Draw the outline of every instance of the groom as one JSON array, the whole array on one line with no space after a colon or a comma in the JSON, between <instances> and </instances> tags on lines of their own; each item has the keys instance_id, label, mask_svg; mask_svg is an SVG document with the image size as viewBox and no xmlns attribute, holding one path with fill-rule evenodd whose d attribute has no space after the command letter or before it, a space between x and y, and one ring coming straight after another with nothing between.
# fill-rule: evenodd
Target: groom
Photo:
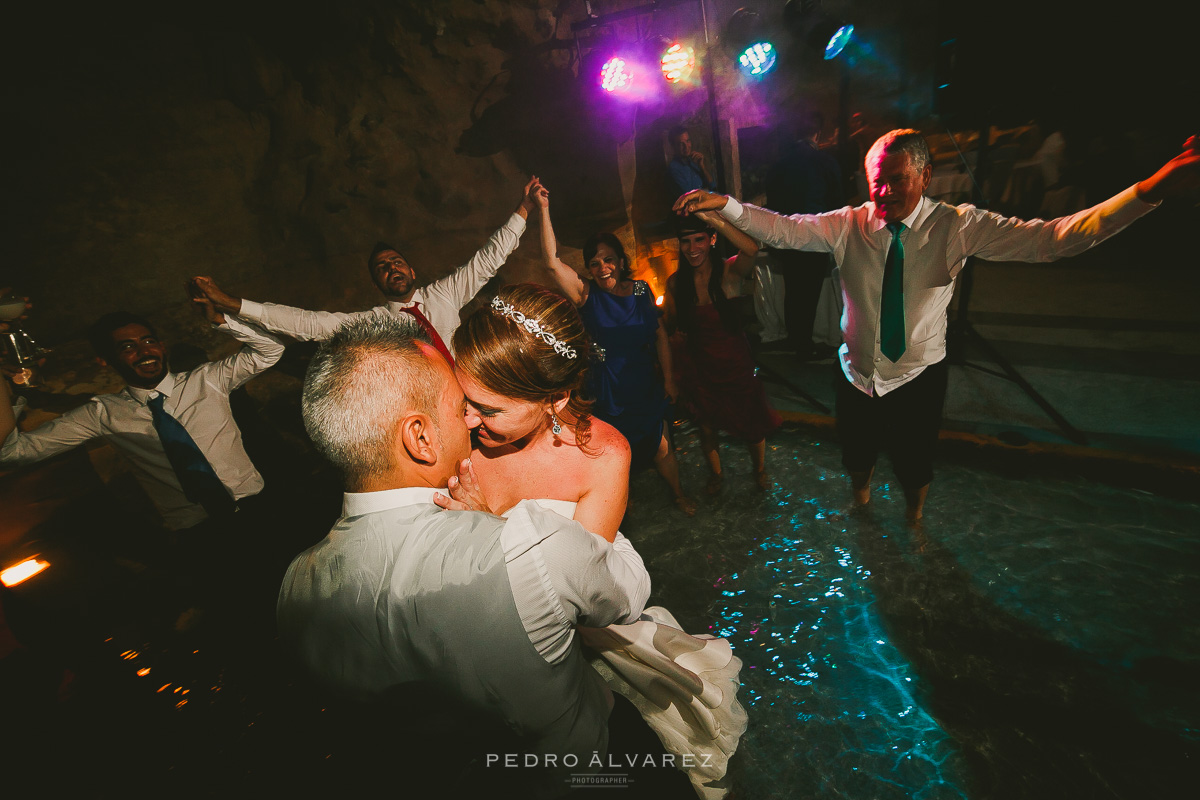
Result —
<instances>
[{"instance_id":1,"label":"groom","mask_svg":"<svg viewBox=\"0 0 1200 800\"><path fill-rule=\"evenodd\" d=\"M303 391L303 421L317 448L343 472L346 490L342 515L324 540L298 556L287 571L277 604L280 638L315 680L347 698L373 702L405 696L404 713L387 715L394 726L423 732L444 723L453 708L476 715L448 735L462 760L489 766L490 778L504 779L505 757L479 738L479 717L519 738L519 770L530 763L523 754L534 754L536 766L563 767L566 754L577 754L579 768L550 772L541 786L553 793L568 788L569 772L585 773L592 754L608 752L610 695L581 652L574 625L600 626L637 620L648 597L651 583L639 555L622 536L612 545L575 523L530 503L520 503L507 520L481 513L442 510L431 500L471 452L465 398L446 360L420 337L414 323L387 317L371 317L350 322L323 343L310 364ZM429 718L415 718L413 697Z\"/></svg>"}]
</instances>

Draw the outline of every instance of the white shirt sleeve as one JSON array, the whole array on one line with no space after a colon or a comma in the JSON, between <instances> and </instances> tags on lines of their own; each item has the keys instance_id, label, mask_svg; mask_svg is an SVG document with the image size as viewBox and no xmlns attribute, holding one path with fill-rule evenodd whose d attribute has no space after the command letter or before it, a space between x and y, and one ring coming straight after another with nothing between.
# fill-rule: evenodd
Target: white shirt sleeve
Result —
<instances>
[{"instance_id":1,"label":"white shirt sleeve","mask_svg":"<svg viewBox=\"0 0 1200 800\"><path fill-rule=\"evenodd\" d=\"M720 213L736 227L766 245L777 248L818 252L835 252L844 241L849 227L851 208L846 208L820 214L800 214L786 216L748 204L742 204L731 197Z\"/></svg>"},{"instance_id":2,"label":"white shirt sleeve","mask_svg":"<svg viewBox=\"0 0 1200 800\"><path fill-rule=\"evenodd\" d=\"M509 255L515 250L526 227L526 220L517 213L513 213L509 220L492 235L484 246L472 256L470 260L445 277L424 288L427 297L436 297L449 306L457 309L465 306L504 264Z\"/></svg>"},{"instance_id":3,"label":"white shirt sleeve","mask_svg":"<svg viewBox=\"0 0 1200 800\"><path fill-rule=\"evenodd\" d=\"M105 411L101 403L93 401L71 410L29 432L22 432L15 428L5 440L0 448L0 463L9 464L16 466L30 464L60 454L88 441L100 437L103 433L101 418Z\"/></svg>"},{"instance_id":4,"label":"white shirt sleeve","mask_svg":"<svg viewBox=\"0 0 1200 800\"><path fill-rule=\"evenodd\" d=\"M302 341L322 340L329 337L345 322L373 313L372 311L354 312L334 312L305 310L293 307L269 303L260 303L243 299L237 316L247 321L252 322L273 333L280 333Z\"/></svg>"},{"instance_id":5,"label":"white shirt sleeve","mask_svg":"<svg viewBox=\"0 0 1200 800\"><path fill-rule=\"evenodd\" d=\"M1079 254L1120 231L1157 206L1138 199L1135 185L1103 202L1069 216L1048 220L1035 219L1026 221L972 208L964 220L961 239L964 253L952 255L963 257L974 255L985 260L1000 261L1045 262Z\"/></svg>"},{"instance_id":6,"label":"white shirt sleeve","mask_svg":"<svg viewBox=\"0 0 1200 800\"><path fill-rule=\"evenodd\" d=\"M205 365L211 379L228 391L232 391L278 362L285 350L285 345L277 338L257 327L247 323L228 313L225 324L216 327L230 334L245 344L239 351L228 357Z\"/></svg>"},{"instance_id":7,"label":"white shirt sleeve","mask_svg":"<svg viewBox=\"0 0 1200 800\"><path fill-rule=\"evenodd\" d=\"M566 656L574 634L574 625L599 626L637 621L650 595L650 579L641 558L627 538L619 533L612 544L584 529L582 525L528 501L524 501L510 511L501 538L511 585L518 612L533 645L549 663L555 663Z\"/></svg>"}]
</instances>

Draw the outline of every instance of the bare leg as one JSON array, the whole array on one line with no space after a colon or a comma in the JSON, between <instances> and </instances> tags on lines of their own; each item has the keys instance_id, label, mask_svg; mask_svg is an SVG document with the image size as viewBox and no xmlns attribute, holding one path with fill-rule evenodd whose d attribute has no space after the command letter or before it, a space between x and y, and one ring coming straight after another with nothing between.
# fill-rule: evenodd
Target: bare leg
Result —
<instances>
[{"instance_id":1,"label":"bare leg","mask_svg":"<svg viewBox=\"0 0 1200 800\"><path fill-rule=\"evenodd\" d=\"M873 468L865 472L850 472L850 476L852 485L852 490L855 502L861 505L865 505L869 503L870 497L870 481L873 474Z\"/></svg>"},{"instance_id":2,"label":"bare leg","mask_svg":"<svg viewBox=\"0 0 1200 800\"><path fill-rule=\"evenodd\" d=\"M674 495L674 502L684 513L690 516L695 514L695 505L684 495L679 478L678 462L664 431L654 458L654 465L659 474L666 480Z\"/></svg>"},{"instance_id":3,"label":"bare leg","mask_svg":"<svg viewBox=\"0 0 1200 800\"><path fill-rule=\"evenodd\" d=\"M700 424L701 433L700 437L701 449L710 468L710 477L706 486L706 494L715 495L720 491L723 479L718 450L718 440L715 432L711 426Z\"/></svg>"},{"instance_id":4,"label":"bare leg","mask_svg":"<svg viewBox=\"0 0 1200 800\"><path fill-rule=\"evenodd\" d=\"M765 463L765 438L754 443L751 443L748 447L752 463L756 483L759 489L766 490L770 488L771 484L770 480L766 474Z\"/></svg>"},{"instance_id":5,"label":"bare leg","mask_svg":"<svg viewBox=\"0 0 1200 800\"><path fill-rule=\"evenodd\" d=\"M923 508L930 484L927 484L911 492L905 488L906 504L906 520L910 523L916 523L923 517Z\"/></svg>"}]
</instances>

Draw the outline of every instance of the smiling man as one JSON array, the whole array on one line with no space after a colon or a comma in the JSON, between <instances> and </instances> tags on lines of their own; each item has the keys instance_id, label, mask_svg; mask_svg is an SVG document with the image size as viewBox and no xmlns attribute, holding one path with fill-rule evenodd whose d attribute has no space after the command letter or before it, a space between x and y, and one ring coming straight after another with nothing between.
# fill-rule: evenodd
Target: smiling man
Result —
<instances>
[{"instance_id":1,"label":"smiling man","mask_svg":"<svg viewBox=\"0 0 1200 800\"><path fill-rule=\"evenodd\" d=\"M947 312L957 276L970 256L997 261L1047 262L1082 252L1126 227L1168 197L1200 185L1200 139L1189 138L1182 153L1149 177L1104 202L1070 216L1046 221L1009 218L968 205L952 206L923 197L933 171L928 144L917 130L893 130L876 140L864 160L871 197L865 204L824 213L785 216L704 191L691 191L675 201L678 214L715 209L740 229L775 248L832 253L839 267L843 307L837 403L838 430L856 501L869 502L871 477L880 449L889 451L906 497L908 519L919 520L932 475L932 454L939 430L947 382L946 346Z\"/></svg>"},{"instance_id":2,"label":"smiling man","mask_svg":"<svg viewBox=\"0 0 1200 800\"><path fill-rule=\"evenodd\" d=\"M169 370L168 351L151 322L127 311L107 314L91 326L88 336L100 362L113 368L128 385L120 392L95 396L88 402L31 431L21 433L13 416L7 379L0 390L0 464L15 466L35 463L97 438L104 438L126 457L132 472L158 510L165 527L172 530L188 529L210 518L221 519L234 514L245 500L262 492L265 482L245 451L230 409L228 394L277 362L284 350L282 342L242 322L219 314L210 304L202 303L209 321L245 344L236 354L178 374Z\"/></svg>"},{"instance_id":3,"label":"smiling man","mask_svg":"<svg viewBox=\"0 0 1200 800\"><path fill-rule=\"evenodd\" d=\"M397 247L381 242L375 245L367 261L369 276L386 300L385 304L366 311L349 313L305 310L283 305L256 302L232 296L221 290L210 277L194 277L195 284L220 311L236 314L269 330L305 341L326 339L343 323L368 316L413 317L424 330L438 350L453 364L449 343L460 322L460 311L496 273L518 245L533 203L529 193L538 180L532 177L524 189L520 203L509 219L467 263L427 286L418 289L416 272Z\"/></svg>"}]
</instances>

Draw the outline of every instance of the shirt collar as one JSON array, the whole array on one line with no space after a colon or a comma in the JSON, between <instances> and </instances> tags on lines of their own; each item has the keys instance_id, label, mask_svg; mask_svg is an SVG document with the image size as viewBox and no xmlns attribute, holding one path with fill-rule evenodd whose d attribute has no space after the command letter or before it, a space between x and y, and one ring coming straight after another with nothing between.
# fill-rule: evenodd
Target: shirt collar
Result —
<instances>
[{"instance_id":1,"label":"shirt collar","mask_svg":"<svg viewBox=\"0 0 1200 800\"><path fill-rule=\"evenodd\" d=\"M380 491L357 493L344 493L342 517L352 517L397 508L422 504L433 505L433 494L439 490L428 487L405 487Z\"/></svg>"},{"instance_id":2,"label":"shirt collar","mask_svg":"<svg viewBox=\"0 0 1200 800\"><path fill-rule=\"evenodd\" d=\"M146 405L154 394L161 394L167 397L172 397L176 384L176 374L172 372L168 372L156 387L152 389L146 389L129 385L126 386L126 391L131 397L142 405Z\"/></svg>"},{"instance_id":3,"label":"shirt collar","mask_svg":"<svg viewBox=\"0 0 1200 800\"><path fill-rule=\"evenodd\" d=\"M406 308L410 308L423 305L423 290L419 287L414 293L411 301L407 302L391 301L387 301L386 304L390 311L395 312ZM423 310L423 308L418 308L418 310Z\"/></svg>"},{"instance_id":4,"label":"shirt collar","mask_svg":"<svg viewBox=\"0 0 1200 800\"><path fill-rule=\"evenodd\" d=\"M923 217L923 213L929 202L926 197L922 196L918 202L912 213L901 221L906 229L912 229L915 223L918 219ZM872 218L874 225L874 231L878 231L886 228L886 223L876 215L874 204L872 202Z\"/></svg>"}]
</instances>

